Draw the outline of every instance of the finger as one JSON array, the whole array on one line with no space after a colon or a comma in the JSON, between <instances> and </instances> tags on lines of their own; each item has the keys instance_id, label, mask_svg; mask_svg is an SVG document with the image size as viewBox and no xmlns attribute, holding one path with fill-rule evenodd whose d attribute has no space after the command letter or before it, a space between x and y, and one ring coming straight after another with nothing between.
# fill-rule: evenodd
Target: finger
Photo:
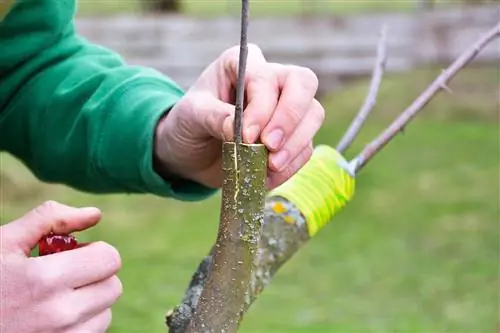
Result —
<instances>
[{"instance_id":1,"label":"finger","mask_svg":"<svg viewBox=\"0 0 500 333\"><path fill-rule=\"evenodd\" d=\"M283 170L290 162L295 160L301 153L312 141L317 132L320 128L324 120L325 114L324 110L320 103L315 98L310 106L308 111L294 132L284 144L280 150L270 154L269 166L271 170L279 172Z\"/></svg>"},{"instance_id":2,"label":"finger","mask_svg":"<svg viewBox=\"0 0 500 333\"><path fill-rule=\"evenodd\" d=\"M280 185L291 178L305 163L307 163L312 155L313 151L313 143L308 144L293 161L287 165L285 169L280 172L274 172L272 171L268 173L267 184L268 189L273 189Z\"/></svg>"},{"instance_id":3,"label":"finger","mask_svg":"<svg viewBox=\"0 0 500 333\"><path fill-rule=\"evenodd\" d=\"M205 93L196 93L190 99L193 104L192 109L194 113L194 118L200 126L200 132L192 128L190 135L196 135L196 132L210 134L206 137L197 137L200 139L205 139L216 138L220 140L232 140L234 130L232 125L234 117L234 106L228 103L223 102L211 94Z\"/></svg>"},{"instance_id":4,"label":"finger","mask_svg":"<svg viewBox=\"0 0 500 333\"><path fill-rule=\"evenodd\" d=\"M81 308L75 310L79 313L81 320L87 320L104 311L107 309L112 307L122 294L123 288L121 280L115 275L100 282L78 288L72 293L70 299L71 303Z\"/></svg>"},{"instance_id":5,"label":"finger","mask_svg":"<svg viewBox=\"0 0 500 333\"><path fill-rule=\"evenodd\" d=\"M259 138L261 132L271 118L279 99L279 87L277 74L267 62L262 52L259 47L253 44L248 44L247 64L245 74L245 92L247 104L244 111L243 122L243 140L247 143L255 143ZM232 48L228 53L226 57L225 66L234 87L236 86L239 63L239 48Z\"/></svg>"},{"instance_id":6,"label":"finger","mask_svg":"<svg viewBox=\"0 0 500 333\"><path fill-rule=\"evenodd\" d=\"M13 248L22 250L27 256L31 249L35 247L40 239L51 232L59 234L66 234L87 229L98 223L101 217L101 212L95 207L77 208L69 206L53 201L47 201L26 214L22 217L2 227L2 240L5 245Z\"/></svg>"},{"instance_id":7,"label":"finger","mask_svg":"<svg viewBox=\"0 0 500 333\"><path fill-rule=\"evenodd\" d=\"M79 324L68 329L63 333L103 333L107 332L111 324L112 320L112 313L111 309L107 309L91 318L87 321Z\"/></svg>"},{"instance_id":8,"label":"finger","mask_svg":"<svg viewBox=\"0 0 500 333\"><path fill-rule=\"evenodd\" d=\"M263 142L270 151L276 151L280 149L286 141L294 132L308 111L317 91L318 85L318 78L311 70L303 67L293 66L283 66L280 71L280 86L283 86L277 107L271 119L264 129L262 133Z\"/></svg>"},{"instance_id":9,"label":"finger","mask_svg":"<svg viewBox=\"0 0 500 333\"><path fill-rule=\"evenodd\" d=\"M79 248L68 251L56 253L48 256L30 258L33 266L33 270L38 276L38 280L43 282L43 284L49 288L60 289L61 285L70 288L76 288L91 284L109 278L117 273L121 267L121 259L118 251L112 246L104 242L95 242Z\"/></svg>"}]
</instances>

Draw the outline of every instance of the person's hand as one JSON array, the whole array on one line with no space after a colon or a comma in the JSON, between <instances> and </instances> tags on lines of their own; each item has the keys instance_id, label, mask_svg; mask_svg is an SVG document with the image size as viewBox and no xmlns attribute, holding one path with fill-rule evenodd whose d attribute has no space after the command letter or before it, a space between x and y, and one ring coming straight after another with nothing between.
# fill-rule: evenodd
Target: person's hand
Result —
<instances>
[{"instance_id":1,"label":"person's hand","mask_svg":"<svg viewBox=\"0 0 500 333\"><path fill-rule=\"evenodd\" d=\"M29 257L30 250L34 248L41 238L51 232L60 233L69 233L86 229L96 224L100 219L100 211L95 208L75 208L49 201L33 210L21 218L0 227L1 242L0 247L0 286L1 301L0 312L0 333L93 333L106 332L111 322L111 307L122 293L122 285L116 274L121 265L121 259L116 249L103 242L97 242L75 249L40 257Z\"/></svg>"},{"instance_id":2,"label":"person's hand","mask_svg":"<svg viewBox=\"0 0 500 333\"><path fill-rule=\"evenodd\" d=\"M310 158L313 148L312 140L324 121L324 109L315 98L318 86L318 79L311 70L301 67L267 62L259 48L249 44L245 87L246 105L243 118L243 142L248 143L263 142L270 151L268 166L268 187L273 188L287 180L301 168ZM156 156L165 169L172 173L198 182L210 187L217 188L221 186L222 179L221 168L221 140L234 140L233 126L235 89L237 79L239 47L233 47L225 52L214 62L206 68L197 81L159 124L156 131L155 150Z\"/></svg>"}]
</instances>

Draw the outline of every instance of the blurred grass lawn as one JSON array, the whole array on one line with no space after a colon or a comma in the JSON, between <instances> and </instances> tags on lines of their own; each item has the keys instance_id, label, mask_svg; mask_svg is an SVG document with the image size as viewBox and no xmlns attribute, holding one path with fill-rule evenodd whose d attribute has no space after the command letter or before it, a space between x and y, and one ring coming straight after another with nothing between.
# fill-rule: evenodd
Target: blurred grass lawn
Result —
<instances>
[{"instance_id":1,"label":"blurred grass lawn","mask_svg":"<svg viewBox=\"0 0 500 333\"><path fill-rule=\"evenodd\" d=\"M240 330L245 333L269 332L276 333L306 332L345 333L362 332L479 333L494 332L498 324L499 206L499 189L498 68L468 68L452 82L453 95L440 94L414 122L359 175L356 198L347 208L281 270L247 315ZM114 319L110 333L164 333L164 312L179 301L194 269L213 241L217 230L219 196L200 203L183 203L146 196L111 195L95 196L77 192L63 186L42 184L36 181L26 169L6 154L2 154L2 222L15 218L48 198L77 206L94 205L103 209L103 221L96 227L79 235L81 241L104 240L116 246L122 254L123 267L120 273L126 291L114 308ZM387 77L382 87L378 105L351 153L355 152L416 97L439 72L438 68ZM334 144L362 102L367 86L363 82L324 100L328 112L325 124L317 137L317 143Z\"/></svg>"},{"instance_id":2,"label":"blurred grass lawn","mask_svg":"<svg viewBox=\"0 0 500 333\"><path fill-rule=\"evenodd\" d=\"M252 15L283 15L307 13L339 13L343 14L363 11L396 10L411 10L415 8L415 1L411 0L358 0L354 1L350 0L251 0L251 11ZM79 12L80 15L108 15L113 13L134 12L140 12L142 0L78 0ZM240 10L240 1L228 0L181 0L182 12L189 15L218 15L230 13L235 14L239 14ZM442 5L456 5L457 0L437 0L437 4Z\"/></svg>"}]
</instances>

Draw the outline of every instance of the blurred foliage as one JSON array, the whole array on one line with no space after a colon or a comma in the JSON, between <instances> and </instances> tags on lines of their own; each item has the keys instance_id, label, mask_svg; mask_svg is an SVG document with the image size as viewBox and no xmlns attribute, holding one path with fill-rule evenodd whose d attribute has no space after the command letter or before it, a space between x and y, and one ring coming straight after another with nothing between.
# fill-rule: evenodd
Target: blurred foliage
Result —
<instances>
[{"instance_id":1,"label":"blurred foliage","mask_svg":"<svg viewBox=\"0 0 500 333\"><path fill-rule=\"evenodd\" d=\"M309 332L342 333L350 332L474 333L495 332L498 320L499 260L499 98L500 87L498 67L469 67L459 74L449 86L455 93L439 95L407 129L404 135L398 137L359 175L357 192L353 202L278 273L275 279L252 307L241 328L242 333L262 332L277 333ZM95 205L103 210L103 220L96 227L77 235L81 241L105 240L120 249L124 266L119 274L124 284L124 294L115 306L111 333L165 332L163 317L166 311L180 300L194 270L215 239L219 214L219 195L203 202L187 203L147 196L129 195L96 196L78 192L64 186L39 183L18 161L3 153L1 157L1 222L12 220L48 198L78 206ZM358 140L347 155L352 156L409 104L440 72L440 67L387 76L382 86L377 106ZM327 119L315 142L335 144L361 104L368 86L368 81L362 81L323 100L327 111Z\"/></svg>"},{"instance_id":2,"label":"blurred foliage","mask_svg":"<svg viewBox=\"0 0 500 333\"><path fill-rule=\"evenodd\" d=\"M147 11L153 12L170 13L175 13L181 11L181 0L141 0L141 8Z\"/></svg>"}]
</instances>

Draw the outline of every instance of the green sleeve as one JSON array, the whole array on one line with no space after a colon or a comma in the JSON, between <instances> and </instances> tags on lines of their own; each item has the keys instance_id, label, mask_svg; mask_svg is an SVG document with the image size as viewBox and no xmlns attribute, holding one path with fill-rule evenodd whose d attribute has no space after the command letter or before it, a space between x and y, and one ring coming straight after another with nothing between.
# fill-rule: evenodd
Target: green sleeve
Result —
<instances>
[{"instance_id":1,"label":"green sleeve","mask_svg":"<svg viewBox=\"0 0 500 333\"><path fill-rule=\"evenodd\" d=\"M74 34L71 27L50 46L37 53L10 75L0 77L0 86L8 87L11 77L18 85L16 92L6 96L0 96L3 103L0 115L0 150L8 151L24 162L41 181L56 183L61 183L83 191L95 193L146 193L188 201L202 200L217 191L186 179L165 180L156 173L153 167L153 155L154 133L157 122L183 95L183 91L171 80L153 69L125 65L118 55L109 50L90 43Z\"/></svg>"}]
</instances>

